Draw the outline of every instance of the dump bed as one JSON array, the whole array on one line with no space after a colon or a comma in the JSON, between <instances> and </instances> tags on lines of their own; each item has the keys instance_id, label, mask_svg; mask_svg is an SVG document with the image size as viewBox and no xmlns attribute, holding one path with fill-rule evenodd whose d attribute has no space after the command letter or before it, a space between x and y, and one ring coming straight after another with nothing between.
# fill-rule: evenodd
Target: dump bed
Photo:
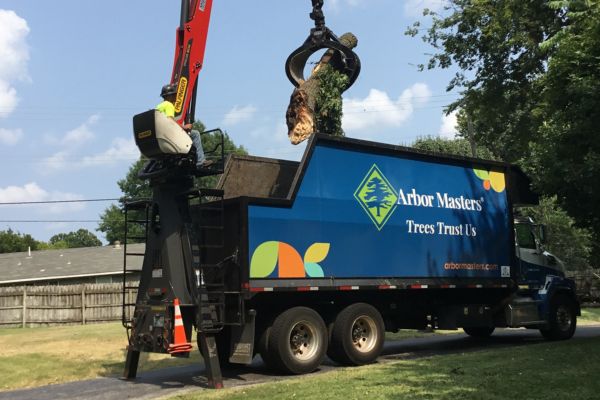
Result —
<instances>
[{"instance_id":1,"label":"dump bed","mask_svg":"<svg viewBox=\"0 0 600 400\"><path fill-rule=\"evenodd\" d=\"M247 184L248 195L227 200L226 232L228 252L237 250L242 284L253 291L303 288L309 290L373 287L427 287L461 285L507 287L516 273L515 266L512 205L536 202L536 196L529 191L529 181L521 171L511 165L481 160L426 154L402 147L316 135L311 140L300 164L270 159L261 170L260 159L251 158L232 160L221 182L221 187L227 187L228 181L247 182L258 179L260 184ZM248 166L248 181L244 179L244 163ZM290 187L286 195L280 189Z\"/></svg>"}]
</instances>

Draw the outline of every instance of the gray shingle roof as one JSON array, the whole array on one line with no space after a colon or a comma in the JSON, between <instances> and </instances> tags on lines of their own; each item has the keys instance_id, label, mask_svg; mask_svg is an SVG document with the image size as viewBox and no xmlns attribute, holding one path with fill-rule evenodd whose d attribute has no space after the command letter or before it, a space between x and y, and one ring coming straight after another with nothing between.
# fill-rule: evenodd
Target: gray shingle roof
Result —
<instances>
[{"instance_id":1,"label":"gray shingle roof","mask_svg":"<svg viewBox=\"0 0 600 400\"><path fill-rule=\"evenodd\" d=\"M113 275L123 272L124 247L116 248L112 246L69 249L36 251L32 252L30 258L27 252L0 254L0 284L27 282L34 282L39 280L56 279L104 275ZM141 269L143 257L128 257L128 269ZM127 245L128 252L144 252L144 244Z\"/></svg>"}]
</instances>

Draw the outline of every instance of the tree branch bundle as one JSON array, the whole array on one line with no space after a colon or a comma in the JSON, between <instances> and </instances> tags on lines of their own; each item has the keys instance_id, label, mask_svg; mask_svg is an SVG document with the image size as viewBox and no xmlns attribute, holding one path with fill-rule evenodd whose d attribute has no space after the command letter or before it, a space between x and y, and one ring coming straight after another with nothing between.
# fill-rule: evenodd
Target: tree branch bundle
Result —
<instances>
[{"instance_id":1,"label":"tree branch bundle","mask_svg":"<svg viewBox=\"0 0 600 400\"><path fill-rule=\"evenodd\" d=\"M292 93L286 115L286 119L288 130L288 136L292 144L299 144L317 131L337 135L344 135L341 126L342 109L341 111L342 100L341 95L347 87L348 77L340 72L342 68L342 61L339 52L329 49L323 55L318 63L312 71L310 77L302 83ZM341 44L351 49L357 46L358 41L355 35L351 33L346 33L339 38Z\"/></svg>"}]
</instances>

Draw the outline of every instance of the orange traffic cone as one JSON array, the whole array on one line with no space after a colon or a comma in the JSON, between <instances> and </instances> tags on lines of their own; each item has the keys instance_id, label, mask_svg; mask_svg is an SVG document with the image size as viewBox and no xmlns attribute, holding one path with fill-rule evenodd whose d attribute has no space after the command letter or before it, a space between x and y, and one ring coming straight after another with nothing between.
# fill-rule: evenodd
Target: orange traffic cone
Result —
<instances>
[{"instance_id":1,"label":"orange traffic cone","mask_svg":"<svg viewBox=\"0 0 600 400\"><path fill-rule=\"evenodd\" d=\"M168 352L172 354L189 353L192 349L192 345L187 340L187 339L180 309L179 301L176 297L174 300L174 318L173 339L173 343L169 345Z\"/></svg>"}]
</instances>

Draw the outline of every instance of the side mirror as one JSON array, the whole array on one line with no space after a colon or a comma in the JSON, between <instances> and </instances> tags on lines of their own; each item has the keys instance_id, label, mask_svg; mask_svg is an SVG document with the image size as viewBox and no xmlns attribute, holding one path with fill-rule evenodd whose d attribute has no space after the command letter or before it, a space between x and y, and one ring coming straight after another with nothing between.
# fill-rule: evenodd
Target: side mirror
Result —
<instances>
[{"instance_id":1,"label":"side mirror","mask_svg":"<svg viewBox=\"0 0 600 400\"><path fill-rule=\"evenodd\" d=\"M545 244L546 243L547 237L546 226L544 225L538 225L538 237L540 241L541 244Z\"/></svg>"}]
</instances>

